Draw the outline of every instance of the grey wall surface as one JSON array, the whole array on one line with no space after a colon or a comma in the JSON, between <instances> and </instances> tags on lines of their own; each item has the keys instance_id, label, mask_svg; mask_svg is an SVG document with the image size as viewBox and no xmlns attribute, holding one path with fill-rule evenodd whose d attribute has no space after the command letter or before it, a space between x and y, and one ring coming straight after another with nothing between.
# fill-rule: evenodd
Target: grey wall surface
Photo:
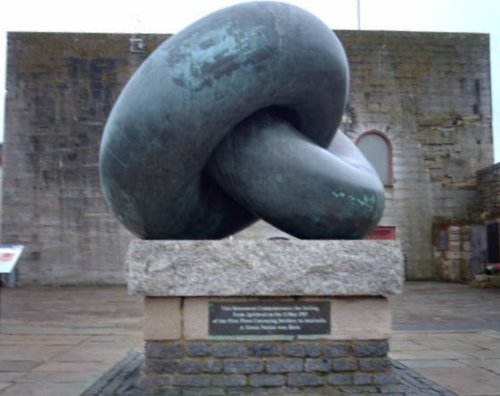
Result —
<instances>
[{"instance_id":1,"label":"grey wall surface","mask_svg":"<svg viewBox=\"0 0 500 396\"><path fill-rule=\"evenodd\" d=\"M498 220L500 217L500 163L493 165L478 172L478 194L477 198L478 202L476 215L477 219L486 222L493 220Z\"/></svg>"},{"instance_id":2,"label":"grey wall surface","mask_svg":"<svg viewBox=\"0 0 500 396\"><path fill-rule=\"evenodd\" d=\"M414 33L404 32L360 32L348 31L339 34L347 52L351 68L351 92L344 130L354 139L366 130L375 129L384 133L391 141L393 148L394 186L386 189L387 204L384 216L380 224L396 226L397 237L401 239L407 260L407 277L411 279L435 278L436 270L431 247L433 222L436 218L462 220L467 217L469 207L473 204L476 186L476 171L493 164L491 91L489 53L489 36L480 34Z\"/></svg>"},{"instance_id":3,"label":"grey wall surface","mask_svg":"<svg viewBox=\"0 0 500 396\"><path fill-rule=\"evenodd\" d=\"M7 91L4 160L3 242L24 244L26 249L19 265L19 281L23 283L124 283L123 261L130 235L114 218L103 202L98 180L98 149L104 122L121 88L144 58L145 53L130 53L128 35L9 33L8 39ZM149 36L150 45L156 45L162 38Z\"/></svg>"},{"instance_id":4,"label":"grey wall surface","mask_svg":"<svg viewBox=\"0 0 500 396\"><path fill-rule=\"evenodd\" d=\"M19 280L24 283L124 283L123 259L131 236L114 218L105 205L99 188L97 162L99 142L106 117L122 87L147 54L167 37L163 35L140 35L147 47L143 53L129 48L131 35L111 34L10 33L8 37L8 55L2 228L4 243L20 243L27 246L19 268ZM386 189L387 206L381 225L395 226L407 259L407 277L414 279L434 278L437 273L433 259L432 240L432 224L435 218L464 219L475 195L477 171L493 163L488 35L474 34L341 31L337 33L346 48L351 68L351 96L342 128L354 139L367 130L376 129L386 134L393 146L394 185ZM273 231L259 225L238 238L273 236Z\"/></svg>"}]
</instances>

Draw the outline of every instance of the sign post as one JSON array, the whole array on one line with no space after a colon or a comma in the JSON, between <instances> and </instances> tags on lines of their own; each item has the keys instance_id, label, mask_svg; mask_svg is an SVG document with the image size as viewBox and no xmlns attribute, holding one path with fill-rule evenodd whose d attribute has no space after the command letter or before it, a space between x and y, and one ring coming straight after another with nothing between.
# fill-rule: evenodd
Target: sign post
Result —
<instances>
[{"instance_id":1,"label":"sign post","mask_svg":"<svg viewBox=\"0 0 500 396\"><path fill-rule=\"evenodd\" d=\"M1 293L2 283L1 274L9 274L9 285L14 287L15 281L15 266L16 266L24 248L24 245L0 245L0 321L1 319Z\"/></svg>"}]
</instances>

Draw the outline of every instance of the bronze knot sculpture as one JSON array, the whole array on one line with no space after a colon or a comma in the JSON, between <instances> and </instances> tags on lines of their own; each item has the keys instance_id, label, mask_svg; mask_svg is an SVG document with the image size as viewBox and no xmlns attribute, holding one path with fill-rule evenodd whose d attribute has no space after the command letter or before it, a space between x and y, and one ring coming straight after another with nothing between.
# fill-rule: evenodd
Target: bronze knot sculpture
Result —
<instances>
[{"instance_id":1,"label":"bronze knot sculpture","mask_svg":"<svg viewBox=\"0 0 500 396\"><path fill-rule=\"evenodd\" d=\"M383 187L374 170L356 147L338 128L345 106L348 89L348 64L343 47L333 32L313 15L295 6L273 2L253 2L226 8L202 18L160 45L143 63L123 89L106 123L100 150L100 176L104 197L118 218L132 232L144 239L217 239L233 234L260 218L290 234L305 239L353 239L362 237L380 220L384 204Z\"/></svg>"}]
</instances>

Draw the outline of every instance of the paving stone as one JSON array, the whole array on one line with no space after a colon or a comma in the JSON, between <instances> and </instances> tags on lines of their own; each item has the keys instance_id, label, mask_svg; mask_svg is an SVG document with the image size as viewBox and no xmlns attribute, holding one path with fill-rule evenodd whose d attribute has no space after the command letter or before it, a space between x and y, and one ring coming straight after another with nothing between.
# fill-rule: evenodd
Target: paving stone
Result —
<instances>
[{"instance_id":1,"label":"paving stone","mask_svg":"<svg viewBox=\"0 0 500 396\"><path fill-rule=\"evenodd\" d=\"M6 298L2 307L6 312L6 317L2 316L2 333L0 333L0 360L2 356L2 345L8 344L15 338L20 348L27 348L45 342L58 346L56 338L61 337L61 344L67 344L70 348L74 342L87 344L90 339L100 339L105 343L116 339L118 348L138 347L138 351L142 351L142 332L140 318L142 305L126 294L125 288L57 288L57 293L45 294L47 289L34 287L2 290ZM409 284L410 293L405 294L404 309L397 303L395 314L400 316L396 319L395 326L409 326L410 320L402 319L403 314L412 321L412 326L421 325L420 329L425 329L426 323L432 322L433 305L446 294L448 302L442 302L438 310L445 306L451 322L447 326L452 332L429 331L421 332L394 332L393 339L399 342L410 340L421 342L432 338L444 341L441 352L446 351L447 340L459 340L473 344L477 339L478 344L489 342L498 341L499 337L494 337L486 332L469 332L457 331L465 316L454 316L457 304L466 301L473 305L477 301L482 301L482 305L475 305L467 310L470 318L471 309L475 311L474 317L480 318L474 325L497 323L491 317L491 301L496 299L490 290L472 290L472 294L466 285L426 283ZM52 362L43 362L37 367L25 366L34 378L45 373L56 381L64 380L65 375L69 380L87 372L92 376L98 371L108 375L112 363L93 362ZM450 396L456 394L448 391L401 363L391 360L400 382L408 386L406 396L425 395L429 392ZM84 310L90 306L103 311L86 311L81 317L74 312L80 301L84 301ZM456 360L470 367L481 368L479 359ZM43 309L38 318L33 316L35 312L28 310L34 300ZM378 389L383 389L386 395L399 393L387 385L377 385ZM55 312L65 321L50 322L46 319ZM417 308L424 312L418 321L412 316ZM4 371L0 374L18 374L25 375L26 371ZM287 394L281 387L271 388L277 394ZM222 362L215 362L211 365L217 370L222 370ZM60 309L62 303L68 306L66 314ZM465 295L472 295L474 299L460 300ZM37 391L42 392L44 384L40 382ZM297 394L299 388L293 388L289 394ZM432 298L432 290L438 290L437 297ZM9 370L17 363L9 361ZM123 340L128 340L130 347L123 345ZM99 301L110 301L110 304L99 304ZM58 371L62 375L60 379L55 378ZM75 337L79 339L66 340L65 337ZM122 396L130 396L124 392L116 394ZM16 334L4 334L5 330ZM493 369L489 371L492 375L496 374ZM493 362L483 359L482 363ZM113 315L121 317L118 321ZM24 368L22 361L19 369ZM481 310L490 312L481 314ZM145 396L142 392L136 396ZM123 349L124 356L128 349ZM449 378L448 373L442 378ZM108 394L101 392L94 395ZM447 290L452 290L451 296ZM416 299L415 303L408 302ZM23 306L29 307L23 310Z\"/></svg>"},{"instance_id":2,"label":"paving stone","mask_svg":"<svg viewBox=\"0 0 500 396\"><path fill-rule=\"evenodd\" d=\"M21 372L0 372L0 382L3 383L8 383L12 381L14 381L18 378L24 376L25 374Z\"/></svg>"},{"instance_id":3,"label":"paving stone","mask_svg":"<svg viewBox=\"0 0 500 396\"><path fill-rule=\"evenodd\" d=\"M38 395L42 396L65 395L79 395L87 389L89 383L85 382L59 383L46 382L40 383L16 383L2 391L2 396Z\"/></svg>"},{"instance_id":4,"label":"paving stone","mask_svg":"<svg viewBox=\"0 0 500 396\"><path fill-rule=\"evenodd\" d=\"M399 381L398 377L394 374L380 374L378 373L373 375L373 383L379 385L394 384L399 382Z\"/></svg>"},{"instance_id":5,"label":"paving stone","mask_svg":"<svg viewBox=\"0 0 500 396\"><path fill-rule=\"evenodd\" d=\"M27 371L32 369L44 363L40 361L24 360L18 360L20 361L12 360L0 360L0 372L12 372Z\"/></svg>"},{"instance_id":6,"label":"paving stone","mask_svg":"<svg viewBox=\"0 0 500 396\"><path fill-rule=\"evenodd\" d=\"M427 378L445 385L452 391L459 391L464 394L468 394L485 395L499 393L500 376L496 374L481 368L475 368L471 367L463 368L458 367L452 368L445 368L439 367L435 368L420 368L415 370Z\"/></svg>"},{"instance_id":7,"label":"paving stone","mask_svg":"<svg viewBox=\"0 0 500 396\"><path fill-rule=\"evenodd\" d=\"M67 362L50 361L45 363L38 365L31 370L33 372L95 372L96 370L103 371L107 370L112 363L108 362Z\"/></svg>"},{"instance_id":8,"label":"paving stone","mask_svg":"<svg viewBox=\"0 0 500 396\"><path fill-rule=\"evenodd\" d=\"M394 383L390 384L378 384L380 385L384 385L380 387L382 393L396 393L394 392L407 393L413 391L414 389L410 386L406 384L397 383ZM426 393L433 391L434 390L428 389L425 390Z\"/></svg>"},{"instance_id":9,"label":"paving stone","mask_svg":"<svg viewBox=\"0 0 500 396\"><path fill-rule=\"evenodd\" d=\"M181 396L183 392L181 389L177 388L167 388L155 393L147 394L145 396ZM133 395L136 396L142 396L144 395Z\"/></svg>"}]
</instances>

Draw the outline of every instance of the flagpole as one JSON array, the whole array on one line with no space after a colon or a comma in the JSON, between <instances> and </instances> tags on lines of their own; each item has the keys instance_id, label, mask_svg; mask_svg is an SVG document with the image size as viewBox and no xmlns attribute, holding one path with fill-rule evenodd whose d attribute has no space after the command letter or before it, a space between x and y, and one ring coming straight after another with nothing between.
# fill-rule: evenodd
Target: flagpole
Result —
<instances>
[{"instance_id":1,"label":"flagpole","mask_svg":"<svg viewBox=\"0 0 500 396\"><path fill-rule=\"evenodd\" d=\"M358 30L361 30L361 21L360 4L360 0L357 0L357 18Z\"/></svg>"}]
</instances>

